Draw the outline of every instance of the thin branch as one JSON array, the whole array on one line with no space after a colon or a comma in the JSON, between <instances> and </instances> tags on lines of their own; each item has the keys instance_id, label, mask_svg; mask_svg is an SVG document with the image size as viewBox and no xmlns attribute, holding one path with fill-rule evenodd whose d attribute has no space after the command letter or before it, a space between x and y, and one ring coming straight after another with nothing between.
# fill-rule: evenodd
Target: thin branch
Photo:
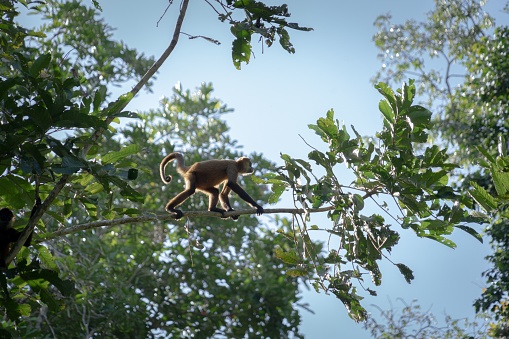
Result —
<instances>
[{"instance_id":1,"label":"thin branch","mask_svg":"<svg viewBox=\"0 0 509 339\"><path fill-rule=\"evenodd\" d=\"M205 0L206 3L210 5L211 8L212 6L212 8L216 13L219 17L221 14L208 0Z\"/></svg>"},{"instance_id":2,"label":"thin branch","mask_svg":"<svg viewBox=\"0 0 509 339\"><path fill-rule=\"evenodd\" d=\"M173 4L173 0L170 0L168 5L167 7L158 21L157 21L156 26L157 28L159 23L166 14L171 5Z\"/></svg>"},{"instance_id":3,"label":"thin branch","mask_svg":"<svg viewBox=\"0 0 509 339\"><path fill-rule=\"evenodd\" d=\"M148 222L154 222L169 221L176 222L172 214L165 213L163 214L154 214L135 217L127 217L110 220L101 220L82 224L67 228L57 231L40 235L36 241L36 242L40 242L57 238L62 236L79 232L85 230L101 227L110 227L118 225ZM218 212L202 211L183 211L183 216L188 218L191 217L221 217L222 214ZM264 209L264 214L281 213L289 213L294 215L306 213L305 209L279 208L273 209ZM255 214L257 210L238 210L234 211L224 213L225 217L237 215L244 215ZM334 206L329 206L320 208L308 210L308 213L317 213L330 211L334 209Z\"/></svg>"},{"instance_id":4,"label":"thin branch","mask_svg":"<svg viewBox=\"0 0 509 339\"><path fill-rule=\"evenodd\" d=\"M34 229L37 223L49 208L55 199L71 178L71 175L62 175L61 179L58 182L45 200L42 205L37 208L28 223L23 232L5 260L7 265L12 261L21 249L26 240ZM152 66L137 84L133 88L130 92L132 98L139 92L148 81L158 70L169 56L177 45L181 29L188 5L189 0L183 0L181 6L180 13L174 30L172 39L168 47L157 61ZM100 128L91 136L91 142L83 147L83 154L87 154L92 146L104 132L105 128ZM108 126L114 119L114 116L110 116L105 121ZM124 103L118 110L118 112L122 111L130 101L130 100Z\"/></svg>"},{"instance_id":5,"label":"thin branch","mask_svg":"<svg viewBox=\"0 0 509 339\"><path fill-rule=\"evenodd\" d=\"M217 45L221 45L221 42L215 39L201 35L194 36L184 32L181 32L181 34L188 36L189 39L194 39L201 38L205 40L215 44Z\"/></svg>"}]
</instances>

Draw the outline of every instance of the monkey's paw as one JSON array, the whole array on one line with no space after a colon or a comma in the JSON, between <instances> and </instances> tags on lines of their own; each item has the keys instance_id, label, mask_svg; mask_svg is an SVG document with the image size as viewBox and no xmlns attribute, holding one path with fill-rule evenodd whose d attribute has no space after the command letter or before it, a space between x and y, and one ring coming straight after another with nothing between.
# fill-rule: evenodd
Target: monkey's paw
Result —
<instances>
[{"instance_id":1,"label":"monkey's paw","mask_svg":"<svg viewBox=\"0 0 509 339\"><path fill-rule=\"evenodd\" d=\"M180 210L175 209L173 210L167 210L168 212L173 214L173 218L177 220L181 219L183 216L183 212Z\"/></svg>"},{"instance_id":2,"label":"monkey's paw","mask_svg":"<svg viewBox=\"0 0 509 339\"><path fill-rule=\"evenodd\" d=\"M239 215L234 215L230 216L231 219L235 221L239 219ZM235 209L232 208L228 209L228 212L235 211L233 210Z\"/></svg>"}]
</instances>

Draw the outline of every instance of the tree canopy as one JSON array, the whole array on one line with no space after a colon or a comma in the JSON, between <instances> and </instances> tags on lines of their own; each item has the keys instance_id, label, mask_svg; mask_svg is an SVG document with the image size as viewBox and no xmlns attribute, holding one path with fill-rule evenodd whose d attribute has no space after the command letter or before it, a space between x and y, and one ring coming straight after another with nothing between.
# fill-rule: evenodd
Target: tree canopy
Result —
<instances>
[{"instance_id":1,"label":"tree canopy","mask_svg":"<svg viewBox=\"0 0 509 339\"><path fill-rule=\"evenodd\" d=\"M500 211L493 195L477 186L465 192L451 180L458 168L444 147L428 143L432 125L432 111L414 102L418 91L415 80L405 80L395 91L385 82L377 82L383 125L374 137L364 137L339 123L331 110L308 127L319 136L324 146L309 145L308 159L298 159L283 153L284 166L278 168L261 154L249 155L257 170L253 177L243 179L243 184L260 202L275 203L285 191L290 191L294 201L290 220L276 215L268 225L261 224L252 211L244 211L239 223L220 219L213 213L190 214L183 222L174 221L161 207L178 189L177 185L162 188L158 180L157 165L165 154L185 147L187 162L216 158L235 158L241 154L238 143L228 136L228 126L221 116L232 111L212 94L212 85L204 84L194 92L177 87L172 97L163 99L159 108L136 113L126 110L131 99L143 88L149 89L154 75L177 45L189 0L182 0L171 43L159 59L149 58L113 39L109 25L97 17L98 2L90 8L77 1L49 1L43 4L12 0L0 5L2 23L0 93L0 205L14 210L19 217L15 226L24 232L5 260L9 266L0 275L4 335L25 336L61 335L154 337L158 336L299 337L299 305L298 281L308 281L318 291L330 292L343 303L354 321L366 321L367 313L361 302L364 294L376 295L376 287L382 283L379 261L390 260L409 284L414 278L411 267L391 260L390 253L400 240L400 232L411 231L418 237L431 239L453 248L457 245L448 236L457 229L483 241L471 223L488 221L491 215L474 209L476 205ZM226 1L209 3L220 20L228 24L233 35L232 58L235 68L250 61L252 36L259 36L270 47L276 39L286 51L294 53L287 29L310 30L288 21L288 6L268 6L258 1ZM45 20L40 28L25 28L17 25L18 6L30 7ZM485 163L501 181L496 190L506 193L506 158L489 158ZM137 82L132 91L111 99L110 87L135 78ZM342 163L355 177L349 184L339 181L336 170ZM310 213L326 212L329 224L310 225ZM205 197L196 195L188 202L198 212L206 209ZM312 232L325 232L333 240L325 246L312 238ZM35 227L36 246L19 250ZM40 197L42 201L30 216L26 213ZM380 213L367 212L366 205L371 203ZM279 211L266 209L267 214Z\"/></svg>"},{"instance_id":2,"label":"tree canopy","mask_svg":"<svg viewBox=\"0 0 509 339\"><path fill-rule=\"evenodd\" d=\"M439 140L445 140L451 147L454 157L463 164L463 171L456 176L457 185L468 191L476 201L478 210L486 216L489 223L485 233L490 237L493 253L486 258L493 266L483 274L487 281L487 287L475 304L476 311L490 311L499 319L502 327L493 331L494 336L503 336L507 331L507 318L508 268L506 264L508 251L506 199L508 186L507 169L508 96L509 66L507 55L509 43L507 25L497 25L494 17L485 11L483 2L472 0L435 1L435 9L430 12L425 22L407 21L402 24L393 23L388 15L379 17L376 23L379 31L374 39L380 49L384 67L377 77L394 80L410 75L416 77L421 85L420 92L426 102L436 108L434 135ZM505 8L506 18L509 5L506 1Z\"/></svg>"}]
</instances>

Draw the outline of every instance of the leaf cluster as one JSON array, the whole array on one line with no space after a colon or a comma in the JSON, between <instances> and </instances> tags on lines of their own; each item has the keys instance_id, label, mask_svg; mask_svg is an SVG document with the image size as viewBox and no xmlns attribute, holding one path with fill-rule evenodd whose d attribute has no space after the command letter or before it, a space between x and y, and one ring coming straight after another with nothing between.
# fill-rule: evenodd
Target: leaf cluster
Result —
<instances>
[{"instance_id":1,"label":"leaf cluster","mask_svg":"<svg viewBox=\"0 0 509 339\"><path fill-rule=\"evenodd\" d=\"M460 188L468 192L475 201L479 216L491 224L486 230L486 234L492 237L491 243L494 253L486 258L494 266L484 273L489 286L475 304L477 310L490 310L506 322L507 313L505 305L509 267L505 265L508 246L507 235L505 188L505 141L508 130L508 62L507 53L509 41L507 24L495 25L495 20L483 8L486 2L467 0L456 0L447 2L436 1L434 9L424 22L408 21L401 25L392 23L389 16L381 16L376 23L379 31L373 39L382 52L380 56L386 66L379 75L385 74L388 78L397 79L411 73L421 84L420 91L437 110L434 134L453 145L454 156L466 165L466 170L457 177ZM503 2L496 4L502 6Z\"/></svg>"},{"instance_id":2,"label":"leaf cluster","mask_svg":"<svg viewBox=\"0 0 509 339\"><path fill-rule=\"evenodd\" d=\"M300 336L298 329L300 318L296 305L300 299L298 295L298 278L280 274L285 269L274 253L274 247L291 248L291 242L260 226L256 217L245 215L235 222L218 218L195 217L177 222L172 221L146 222L88 231L86 235L73 235L66 237L66 242L59 241L51 242L63 271L75 277L80 294L66 301L66 312L47 314L48 322L43 324L42 333L56 332L58 336L73 332L87 334L88 327L103 336L122 337L150 337L153 332L163 333L168 337L181 337L183 333L200 337L244 337L251 333L258 337ZM241 153L238 144L228 136L228 127L222 117L232 110L212 96L212 84L203 84L195 91L184 90L177 86L172 96L161 100L161 107L147 112L139 112L139 119L118 131L119 139L102 140L100 147L107 149L117 148L124 143L137 145L146 151L131 156L142 174L133 184L135 189L146 197L143 207L144 215L156 216L170 198L183 190L184 184L176 173L171 184L161 188L156 165L167 152L184 150L186 164L210 155L219 158L237 158ZM246 176L242 185L255 200L265 201L268 194L265 187L260 187ZM181 207L185 210L206 210L208 203L207 195L197 193ZM258 174L264 173L272 164L259 155L249 155ZM77 206L73 206L72 216L82 222L89 219ZM244 203L232 195L233 208L242 208ZM99 196L99 201L108 200L107 194L103 191ZM27 329L35 325L29 320L26 324ZM283 229L287 227L283 221L277 221ZM168 166L168 171L175 171L174 166Z\"/></svg>"},{"instance_id":3,"label":"leaf cluster","mask_svg":"<svg viewBox=\"0 0 509 339\"><path fill-rule=\"evenodd\" d=\"M128 112L121 111L133 96L123 96L108 105L106 91L101 88L89 95L84 90L79 75L59 59L58 53L52 55L43 48L28 47L29 43L45 36L44 31L30 31L21 27L14 22L18 13L13 3L8 3L2 11L2 38L0 42L0 54L2 58L0 85L0 204L13 210L18 216L37 199L41 198L44 202L31 219L24 218L20 220L26 225L24 235L28 236L37 224L37 232L48 231L47 227L68 223L73 206L81 206L93 219L98 217L97 193L105 191L111 194L118 194L134 201L142 201L142 197L129 186L128 181L137 178L137 169L131 164L124 161L127 157L140 151L137 147L128 147L115 152L110 150L107 155L97 153L97 134L108 129L111 123L120 117L133 116ZM28 264L24 266L20 262L12 269L19 273L22 280L19 284L32 299L55 304L52 300L52 290L37 286L56 285L67 283L57 275L55 260L45 246L35 246L32 259L26 250L22 252ZM2 276L7 278L5 287L2 291L4 300L11 300L13 291L11 287L18 283L8 269ZM18 317L25 314L16 311L13 303L6 302L3 309L11 321L19 321ZM107 218L125 211L121 209L115 211L110 199L108 212L102 214ZM37 258L42 262L43 272L55 271L54 275L47 273L37 275L39 269ZM39 220L45 212L46 216L44 221Z\"/></svg>"},{"instance_id":4,"label":"leaf cluster","mask_svg":"<svg viewBox=\"0 0 509 339\"><path fill-rule=\"evenodd\" d=\"M12 1L2 6L0 49L2 75L0 79L0 205L14 209L18 216L37 199L44 201L31 218L21 218L15 227L25 227L25 237L36 227L35 242L64 230L83 230L81 226L103 220L119 221L123 216L158 215L153 212L143 212L139 207L143 202L145 210L159 211L170 195L181 189L175 180L173 187L161 189L152 178L158 178L154 165L170 150L184 148L189 162L210 158L234 158L240 155L239 146L227 135L228 127L219 117L231 110L211 97L212 85L202 85L197 94L178 90L172 100L164 99L162 110L139 115L123 110L164 60L163 56L146 72L152 61L112 39L112 29L97 17L97 12L78 1L51 0L46 3L34 2L33 12L44 17L44 23L39 29L31 31L17 25L14 20L18 14L15 5L29 6L25 1ZM37 336L80 333L84 336L147 337L158 331L174 336L190 335L239 337L250 335L265 337L300 336L298 329L300 317L295 307L298 297L297 277L280 276L282 265L273 254L274 244L288 248L288 240L281 238L275 239L271 232L255 229L259 222L253 217L242 217L242 224L199 218L170 232L163 222L120 227L110 230L96 228L85 235L67 231L65 241L49 241L21 251L15 261L0 276L3 280L0 309L7 316L4 324L15 336ZM284 6L268 7L261 21L277 26L272 37L285 35L284 27L299 28L296 24L286 23L287 10ZM115 100L109 100L108 87L142 75L142 79L133 90ZM267 190L246 177L242 183L255 199L265 200ZM231 3L227 6L249 13L266 8L261 3ZM125 131L118 132L111 124L120 122L120 118L140 118ZM207 209L206 197L197 195L187 203L198 209ZM174 37L165 55L169 55L175 46L185 12L182 8ZM264 172L272 163L253 153L251 160ZM23 242L21 238L10 253L14 258ZM287 36L281 41L285 48L292 49ZM70 280L76 283L77 291L71 291ZM29 297L21 297L16 286ZM233 198L234 207L243 203ZM192 244L200 251L194 254Z\"/></svg>"},{"instance_id":5,"label":"leaf cluster","mask_svg":"<svg viewBox=\"0 0 509 339\"><path fill-rule=\"evenodd\" d=\"M488 286L483 291L482 296L475 301L474 305L477 312L486 311L492 312L497 320L502 320L502 326L504 321L509 318L509 311L506 305L506 301L503 293L507 290L506 285L508 279L507 275L509 271L508 258L509 241L507 234L509 215L509 157L507 154L505 139L501 139L499 145L500 153L498 157L493 156L484 148L478 147L479 152L483 154L484 158L479 161L479 164L486 173L490 175L493 190L488 190L474 181L470 182L471 187L468 191L477 204L479 215L486 219L490 223L485 232L492 238L491 244L494 251L486 259L495 265L482 274L487 279Z\"/></svg>"},{"instance_id":6,"label":"leaf cluster","mask_svg":"<svg viewBox=\"0 0 509 339\"><path fill-rule=\"evenodd\" d=\"M311 31L313 28L303 27L296 23L286 21L290 16L287 4L269 6L260 1L250 0L215 0L218 10L211 4L218 15L219 20L223 22L228 22L231 26L230 30L235 38L232 44L232 57L234 65L239 70L242 63L249 63L252 53L252 47L251 42L253 35L259 35L261 40L270 48L277 39L283 49L290 53L295 53L295 49L290 41L290 36L287 29L293 29L303 31ZM243 11L244 15L239 18L234 14Z\"/></svg>"},{"instance_id":7,"label":"leaf cluster","mask_svg":"<svg viewBox=\"0 0 509 339\"><path fill-rule=\"evenodd\" d=\"M274 196L278 197L285 189L290 189L296 203L310 209L325 205L331 207L327 217L332 221L331 227L310 226L311 230L324 230L335 240L331 241L336 247L329 247L329 257L312 265L298 264L305 272L316 270L315 287L334 293L346 306L351 317L358 321L367 317L352 279L356 279L361 285L367 272L376 286L380 285L382 276L377 262L385 258L389 259L388 254L399 241L399 233L382 215L386 215L402 228L413 230L417 236L432 239L452 248L456 246L447 236L457 227L482 241L480 235L466 223L483 220L470 214L467 208L472 207L472 198L459 194L449 183L449 177L457 165L450 162L446 150L435 145L426 147L431 120L431 112L421 106L413 104L416 89L413 80L395 92L382 82L375 86L383 98L380 102L379 108L383 116L383 128L377 135L377 140L363 138L352 126L353 136L334 118L334 113L331 109L325 117L318 120L316 125L309 126L329 148L324 152L314 148L308 156L320 169L313 169L311 162L282 155L285 165L278 173L268 177L267 182L272 184ZM336 166L343 162L355 177L351 184L341 182L336 173ZM395 263L407 282L413 279L412 270L402 263ZM370 201L381 210L381 214L366 214L366 204ZM318 171L326 173L320 177L314 175ZM313 256L309 253L302 253L300 257ZM368 288L364 288L371 294L377 293Z\"/></svg>"}]
</instances>

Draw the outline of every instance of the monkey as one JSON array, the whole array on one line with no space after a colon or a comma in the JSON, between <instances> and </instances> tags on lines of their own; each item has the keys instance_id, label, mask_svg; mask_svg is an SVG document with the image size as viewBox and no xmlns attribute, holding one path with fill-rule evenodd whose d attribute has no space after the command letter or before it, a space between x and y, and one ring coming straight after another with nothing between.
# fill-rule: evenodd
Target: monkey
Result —
<instances>
[{"instance_id":1,"label":"monkey","mask_svg":"<svg viewBox=\"0 0 509 339\"><path fill-rule=\"evenodd\" d=\"M231 190L238 194L241 198L257 210L257 215L261 215L264 211L262 206L255 202L249 195L237 182L238 175L247 175L254 172L250 159L246 157L241 157L236 160L209 160L195 163L190 166L186 166L182 153L171 153L162 160L159 167L161 179L165 184L169 184L173 178L170 175L166 176L165 171L166 165L173 160L177 160L177 172L185 179L186 189L180 193L168 202L165 208L167 211L174 214L175 219L180 219L183 215L182 210L175 209L198 190L209 196L209 211L220 212L224 217L224 212L235 210L231 207L228 196ZM225 183L220 193L218 188L221 183ZM216 207L219 200L223 209ZM239 216L232 216L232 219L237 220Z\"/></svg>"},{"instance_id":2,"label":"monkey","mask_svg":"<svg viewBox=\"0 0 509 339\"><path fill-rule=\"evenodd\" d=\"M5 260L8 255L11 248L11 244L17 241L22 233L13 228L15 217L12 211L8 208L2 208L0 211L0 267L5 268L6 264ZM24 244L25 247L29 247L31 244L33 234L33 230L28 237ZM34 214L37 208L41 204L41 200L38 198L31 212L30 217Z\"/></svg>"}]
</instances>

